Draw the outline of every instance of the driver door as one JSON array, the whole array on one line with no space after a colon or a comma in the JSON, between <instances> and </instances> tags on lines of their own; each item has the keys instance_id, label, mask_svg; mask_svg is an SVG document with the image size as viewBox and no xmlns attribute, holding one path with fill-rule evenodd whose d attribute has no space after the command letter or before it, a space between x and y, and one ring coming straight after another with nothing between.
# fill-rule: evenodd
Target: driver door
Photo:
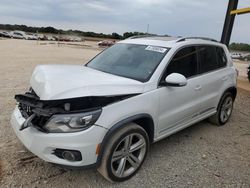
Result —
<instances>
[{"instance_id":1,"label":"driver door","mask_svg":"<svg viewBox=\"0 0 250 188\"><path fill-rule=\"evenodd\" d=\"M199 101L199 94L201 87L201 78L197 74L198 68L196 47L192 46L190 47L185 47L177 51L177 52L172 59L168 64L160 83L164 82L165 78L172 73L179 73L187 78L187 85L182 87L166 86L160 84L159 91L159 108L158 131L158 136L160 137L169 135L178 130L182 128L189 122L190 122L196 118L200 108Z\"/></svg>"}]
</instances>

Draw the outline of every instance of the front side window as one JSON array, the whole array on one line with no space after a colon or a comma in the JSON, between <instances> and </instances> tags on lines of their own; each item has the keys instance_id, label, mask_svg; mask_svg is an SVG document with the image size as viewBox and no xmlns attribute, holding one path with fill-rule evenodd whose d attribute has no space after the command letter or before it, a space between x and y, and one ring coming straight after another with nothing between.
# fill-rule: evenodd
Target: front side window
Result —
<instances>
[{"instance_id":1,"label":"front side window","mask_svg":"<svg viewBox=\"0 0 250 188\"><path fill-rule=\"evenodd\" d=\"M101 53L89 62L86 66L100 71L105 72L116 75L133 79L144 82L150 79L153 73L164 57L169 50L168 48L153 46L143 45L118 43L107 49Z\"/></svg>"},{"instance_id":2,"label":"front side window","mask_svg":"<svg viewBox=\"0 0 250 188\"><path fill-rule=\"evenodd\" d=\"M185 47L177 52L167 67L167 69L165 73L164 78L170 74L173 73L178 73L183 75L187 78L191 77L197 74L197 57L196 48L194 47Z\"/></svg>"}]
</instances>

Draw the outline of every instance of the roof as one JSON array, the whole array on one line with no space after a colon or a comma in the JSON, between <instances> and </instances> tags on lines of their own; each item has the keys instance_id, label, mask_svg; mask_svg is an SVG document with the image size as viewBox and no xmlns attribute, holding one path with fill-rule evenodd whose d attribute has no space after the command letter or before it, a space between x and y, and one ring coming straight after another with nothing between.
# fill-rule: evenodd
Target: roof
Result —
<instances>
[{"instance_id":1,"label":"roof","mask_svg":"<svg viewBox=\"0 0 250 188\"><path fill-rule=\"evenodd\" d=\"M135 44L148 45L159 46L171 48L174 46L177 46L185 44L183 43L190 44L206 44L220 45L224 45L220 43L213 39L202 37L176 37L158 36L135 36L119 42L120 43L126 43Z\"/></svg>"}]
</instances>

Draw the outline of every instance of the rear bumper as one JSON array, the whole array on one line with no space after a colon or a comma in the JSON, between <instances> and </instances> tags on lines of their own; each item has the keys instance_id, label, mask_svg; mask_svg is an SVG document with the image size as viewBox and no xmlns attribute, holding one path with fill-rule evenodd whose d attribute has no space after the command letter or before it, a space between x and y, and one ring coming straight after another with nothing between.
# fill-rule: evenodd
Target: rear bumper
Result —
<instances>
[{"instance_id":1,"label":"rear bumper","mask_svg":"<svg viewBox=\"0 0 250 188\"><path fill-rule=\"evenodd\" d=\"M84 131L73 133L45 133L41 132L35 128L31 127L25 129L21 131L19 129L25 120L22 116L18 108L16 107L12 115L11 120L11 124L13 129L15 133L19 139L27 149L45 161L66 166L79 167L90 166L94 166L97 160L96 149L97 145L102 142L103 138L107 131L107 129L94 125L88 129ZM53 154L53 153L56 148L58 149L75 150L80 151L82 156L82 161L70 161L60 158Z\"/></svg>"}]
</instances>

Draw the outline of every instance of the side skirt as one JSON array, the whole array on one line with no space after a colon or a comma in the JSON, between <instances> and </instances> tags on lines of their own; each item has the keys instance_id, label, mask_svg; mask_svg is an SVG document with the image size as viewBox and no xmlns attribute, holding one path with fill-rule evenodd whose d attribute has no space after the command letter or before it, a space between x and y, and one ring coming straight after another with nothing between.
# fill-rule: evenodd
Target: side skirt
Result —
<instances>
[{"instance_id":1,"label":"side skirt","mask_svg":"<svg viewBox=\"0 0 250 188\"><path fill-rule=\"evenodd\" d=\"M188 122L184 123L186 124L181 124L177 125L171 129L167 129L165 134L158 137L154 139L154 143L171 135L190 126L203 120L206 119L211 116L215 114L216 112L216 111L214 108L213 111L208 112L205 114L201 116L201 115L196 117L198 118L193 119Z\"/></svg>"}]
</instances>

